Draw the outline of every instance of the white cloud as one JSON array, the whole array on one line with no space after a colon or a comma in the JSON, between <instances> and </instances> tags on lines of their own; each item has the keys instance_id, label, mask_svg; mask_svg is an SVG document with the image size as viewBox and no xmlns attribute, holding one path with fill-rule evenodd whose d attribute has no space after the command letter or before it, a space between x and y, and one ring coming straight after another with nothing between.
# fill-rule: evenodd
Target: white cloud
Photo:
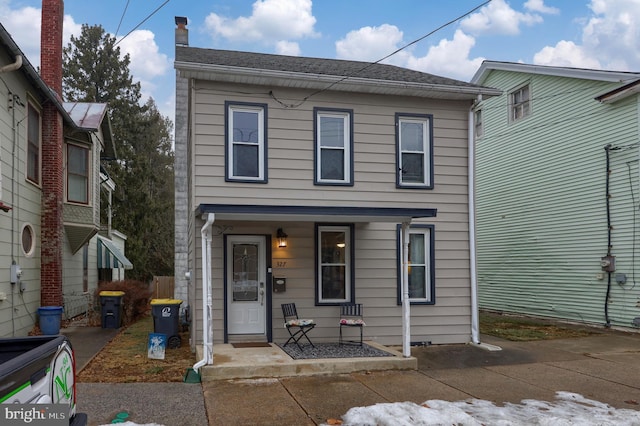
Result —
<instances>
[{"instance_id":1,"label":"white cloud","mask_svg":"<svg viewBox=\"0 0 640 426\"><path fill-rule=\"evenodd\" d=\"M592 0L589 6L594 14L587 19L583 28L581 44L563 40L552 46L545 47L534 56L534 63L549 65L555 65L626 71L640 70L640 46L638 42L640 38L640 0Z\"/></svg>"},{"instance_id":2,"label":"white cloud","mask_svg":"<svg viewBox=\"0 0 640 426\"><path fill-rule=\"evenodd\" d=\"M536 14L532 14L519 12L513 9L503 0L494 0L486 6L482 7L479 11L462 20L459 26L466 32L473 35L490 34L497 34L516 35L520 33L520 27L522 24L531 26L542 22L542 17Z\"/></svg>"},{"instance_id":3,"label":"white cloud","mask_svg":"<svg viewBox=\"0 0 640 426\"><path fill-rule=\"evenodd\" d=\"M464 33L461 29L457 29L452 40L442 39L438 45L431 47L425 56L420 58L412 57L407 61L407 66L413 69L434 74L462 80L469 80L481 64L484 58L479 57L470 60L470 54L471 50L475 44L475 38Z\"/></svg>"},{"instance_id":4,"label":"white cloud","mask_svg":"<svg viewBox=\"0 0 640 426\"><path fill-rule=\"evenodd\" d=\"M583 68L596 69L602 68L599 61L588 54L583 47L576 44L570 41L559 41L554 48L548 46L544 48L533 56L533 64Z\"/></svg>"},{"instance_id":5,"label":"white cloud","mask_svg":"<svg viewBox=\"0 0 640 426\"><path fill-rule=\"evenodd\" d=\"M342 39L336 42L337 58L366 61L376 61L398 49L402 41L403 33L395 25L384 24L378 27L372 27L368 26L350 32ZM395 57L393 61L395 63L399 60Z\"/></svg>"},{"instance_id":6,"label":"white cloud","mask_svg":"<svg viewBox=\"0 0 640 426\"><path fill-rule=\"evenodd\" d=\"M136 30L123 39L120 37L119 46L123 54L129 54L131 59L130 68L131 73L137 78L142 80L149 79L165 74L170 67L169 61L167 55L159 52L159 48L155 41L155 35L151 31L145 30Z\"/></svg>"},{"instance_id":7,"label":"white cloud","mask_svg":"<svg viewBox=\"0 0 640 426\"><path fill-rule=\"evenodd\" d=\"M524 3L524 8L533 12L537 12L547 14L558 14L561 12L558 8L546 6L544 3L544 0L529 0Z\"/></svg>"},{"instance_id":8,"label":"white cloud","mask_svg":"<svg viewBox=\"0 0 640 426\"><path fill-rule=\"evenodd\" d=\"M257 41L272 45L276 45L284 40L298 39L319 36L314 30L316 19L312 13L312 0L256 0L253 5L252 15L245 17L231 18L212 13L205 18L205 25L214 37L222 37L233 42L246 42Z\"/></svg>"},{"instance_id":9,"label":"white cloud","mask_svg":"<svg viewBox=\"0 0 640 426\"><path fill-rule=\"evenodd\" d=\"M283 55L294 56L300 56L301 52L300 47L298 43L281 40L277 42L275 46L277 54Z\"/></svg>"}]
</instances>

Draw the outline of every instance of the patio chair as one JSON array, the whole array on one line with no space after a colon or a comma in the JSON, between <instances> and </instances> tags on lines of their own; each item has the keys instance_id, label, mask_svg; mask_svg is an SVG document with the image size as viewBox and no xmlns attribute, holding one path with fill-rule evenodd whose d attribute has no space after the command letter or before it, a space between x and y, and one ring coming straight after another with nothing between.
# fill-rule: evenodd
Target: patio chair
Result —
<instances>
[{"instance_id":1,"label":"patio chair","mask_svg":"<svg viewBox=\"0 0 640 426\"><path fill-rule=\"evenodd\" d=\"M306 338L306 339L312 347L315 347L309 338L307 333L315 327L315 321L312 319L299 319L295 303L281 304L286 328L290 335L288 341L282 346L286 346L290 343L295 343L302 352L303 349L299 342L302 338Z\"/></svg>"},{"instance_id":2,"label":"patio chair","mask_svg":"<svg viewBox=\"0 0 640 426\"><path fill-rule=\"evenodd\" d=\"M363 319L363 308L362 304L342 304L340 308L340 332L339 343L340 345L347 344L363 345L363 327L366 325ZM343 338L343 327L355 327L359 328L360 336L359 340L347 340Z\"/></svg>"}]
</instances>

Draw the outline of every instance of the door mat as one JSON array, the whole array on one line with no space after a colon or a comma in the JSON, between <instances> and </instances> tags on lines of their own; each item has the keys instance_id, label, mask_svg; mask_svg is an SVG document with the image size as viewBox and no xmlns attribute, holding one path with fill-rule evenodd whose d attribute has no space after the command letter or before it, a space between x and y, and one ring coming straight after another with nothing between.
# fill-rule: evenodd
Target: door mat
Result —
<instances>
[{"instance_id":1,"label":"door mat","mask_svg":"<svg viewBox=\"0 0 640 426\"><path fill-rule=\"evenodd\" d=\"M331 358L377 357L381 357L396 356L393 354L370 346L365 343L361 346L357 345L340 345L337 343L317 343L314 348L308 344L302 344L302 352L296 344L289 344L285 346L278 344L279 347L294 359L308 359Z\"/></svg>"},{"instance_id":2,"label":"door mat","mask_svg":"<svg viewBox=\"0 0 640 426\"><path fill-rule=\"evenodd\" d=\"M266 342L239 342L235 343L231 343L234 348L248 348L267 347L271 347L270 343Z\"/></svg>"}]
</instances>

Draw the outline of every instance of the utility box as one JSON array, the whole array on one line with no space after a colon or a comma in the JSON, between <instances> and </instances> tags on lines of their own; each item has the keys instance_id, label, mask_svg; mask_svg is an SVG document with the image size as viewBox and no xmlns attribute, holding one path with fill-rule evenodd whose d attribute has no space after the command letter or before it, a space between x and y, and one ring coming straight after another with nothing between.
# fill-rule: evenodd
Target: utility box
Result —
<instances>
[{"instance_id":1,"label":"utility box","mask_svg":"<svg viewBox=\"0 0 640 426\"><path fill-rule=\"evenodd\" d=\"M125 293L121 291L103 291L99 292L101 308L101 322L102 328L120 328L122 320L122 311L123 307L122 303L122 299Z\"/></svg>"}]
</instances>

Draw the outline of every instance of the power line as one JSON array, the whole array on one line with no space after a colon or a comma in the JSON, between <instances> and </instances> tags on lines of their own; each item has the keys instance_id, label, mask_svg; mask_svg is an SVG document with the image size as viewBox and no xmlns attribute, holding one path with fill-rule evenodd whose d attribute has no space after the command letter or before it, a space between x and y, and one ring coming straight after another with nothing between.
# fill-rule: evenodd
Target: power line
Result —
<instances>
[{"instance_id":1,"label":"power line","mask_svg":"<svg viewBox=\"0 0 640 426\"><path fill-rule=\"evenodd\" d=\"M116 46L129 35L143 24L156 13L167 4L171 0L167 0L152 12L138 24L132 29L124 36L114 44L114 48Z\"/></svg>"},{"instance_id":2,"label":"power line","mask_svg":"<svg viewBox=\"0 0 640 426\"><path fill-rule=\"evenodd\" d=\"M127 2L125 6L125 8L122 14L117 28L115 34L116 39L123 20L129 5L130 0L127 0Z\"/></svg>"},{"instance_id":3,"label":"power line","mask_svg":"<svg viewBox=\"0 0 640 426\"><path fill-rule=\"evenodd\" d=\"M366 66L351 74L347 75L323 88L316 91L305 97L298 104L286 104L275 97L272 91L269 94L274 100L286 108L297 108L303 104L312 97L319 94L348 79L357 75L370 67L383 61L411 46L419 42L472 13L490 3L493 0L488 0L481 4L442 25L428 33L399 48L393 52L374 62L370 62Z\"/></svg>"}]
</instances>

